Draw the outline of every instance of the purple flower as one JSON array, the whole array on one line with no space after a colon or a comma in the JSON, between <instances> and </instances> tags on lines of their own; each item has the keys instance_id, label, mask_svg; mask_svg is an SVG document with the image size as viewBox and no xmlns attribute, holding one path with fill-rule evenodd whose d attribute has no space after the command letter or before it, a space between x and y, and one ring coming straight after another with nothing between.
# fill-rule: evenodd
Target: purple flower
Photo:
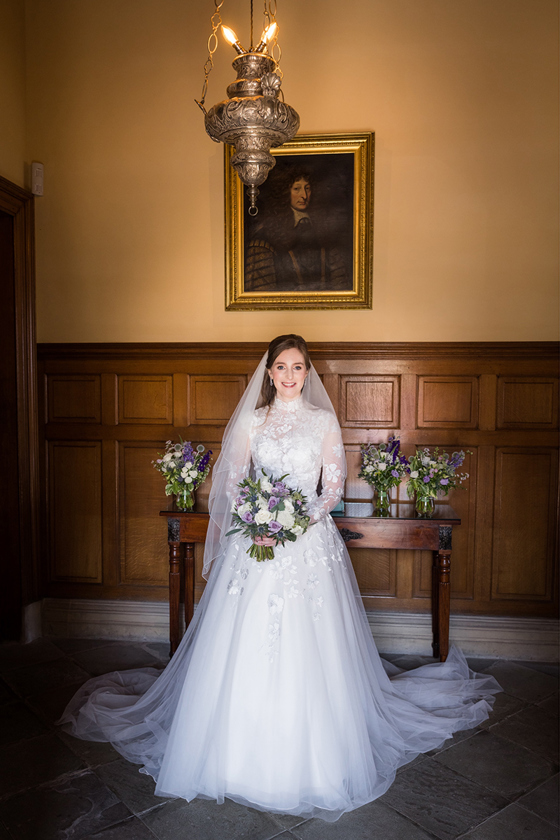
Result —
<instances>
[{"instance_id":1,"label":"purple flower","mask_svg":"<svg viewBox=\"0 0 560 840\"><path fill-rule=\"evenodd\" d=\"M284 483L282 482L277 482L273 485L275 492L276 492L281 495L285 495L288 493L288 489Z\"/></svg>"},{"instance_id":2,"label":"purple flower","mask_svg":"<svg viewBox=\"0 0 560 840\"><path fill-rule=\"evenodd\" d=\"M396 478L399 478L399 474L397 470L392 470L391 473L392 476Z\"/></svg>"},{"instance_id":3,"label":"purple flower","mask_svg":"<svg viewBox=\"0 0 560 840\"><path fill-rule=\"evenodd\" d=\"M208 450L205 454L201 459L199 463L198 468L199 472L204 472L208 464L210 457L212 453L212 450Z\"/></svg>"},{"instance_id":4,"label":"purple flower","mask_svg":"<svg viewBox=\"0 0 560 840\"><path fill-rule=\"evenodd\" d=\"M429 483L430 479L430 477L428 476L424 476L423 481L425 483Z\"/></svg>"},{"instance_id":5,"label":"purple flower","mask_svg":"<svg viewBox=\"0 0 560 840\"><path fill-rule=\"evenodd\" d=\"M244 503L244 499L242 496L238 496L235 500L235 504L236 506L240 506Z\"/></svg>"},{"instance_id":6,"label":"purple flower","mask_svg":"<svg viewBox=\"0 0 560 840\"><path fill-rule=\"evenodd\" d=\"M253 515L251 511L246 511L241 517L242 521L249 524L253 523L254 519L253 520Z\"/></svg>"},{"instance_id":7,"label":"purple flower","mask_svg":"<svg viewBox=\"0 0 560 840\"><path fill-rule=\"evenodd\" d=\"M184 462L194 462L195 457L195 453L193 448L190 442L184 442L182 449L183 458Z\"/></svg>"},{"instance_id":8,"label":"purple flower","mask_svg":"<svg viewBox=\"0 0 560 840\"><path fill-rule=\"evenodd\" d=\"M444 478L440 480L440 484L443 485L447 485L449 483L449 479L445 478Z\"/></svg>"},{"instance_id":9,"label":"purple flower","mask_svg":"<svg viewBox=\"0 0 560 840\"><path fill-rule=\"evenodd\" d=\"M282 526L279 522L275 520L271 520L268 524L268 528L269 532L273 534L276 533L281 530Z\"/></svg>"},{"instance_id":10,"label":"purple flower","mask_svg":"<svg viewBox=\"0 0 560 840\"><path fill-rule=\"evenodd\" d=\"M268 503L268 510L271 511L274 509L279 502L278 498L274 496L271 496Z\"/></svg>"}]
</instances>

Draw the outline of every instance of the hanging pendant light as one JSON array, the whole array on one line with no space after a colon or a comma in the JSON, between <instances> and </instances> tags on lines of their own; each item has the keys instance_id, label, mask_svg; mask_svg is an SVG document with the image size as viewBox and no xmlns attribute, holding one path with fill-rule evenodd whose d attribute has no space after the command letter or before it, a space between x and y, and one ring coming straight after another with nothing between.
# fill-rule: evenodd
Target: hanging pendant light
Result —
<instances>
[{"instance_id":1,"label":"hanging pendant light","mask_svg":"<svg viewBox=\"0 0 560 840\"><path fill-rule=\"evenodd\" d=\"M213 140L233 145L236 150L230 162L246 186L250 203L249 212L252 216L257 214L256 199L259 192L258 188L266 179L275 162L270 149L281 145L295 136L299 127L299 117L296 111L280 98L282 77L278 60L274 55L274 49L277 45L278 26L270 7L270 0L265 0L265 19L268 23L257 46L253 49L253 0L251 0L251 47L248 51L242 46L234 32L228 27L221 25L220 9L224 1L214 0L216 8L211 20L213 30L208 42L209 56L205 66L205 78L202 98L197 103L205 113L205 129ZM228 99L217 104L208 111L204 108L209 73L213 66L213 54L217 47L217 31L220 27L226 39L238 54L232 65L238 77L227 89Z\"/></svg>"}]
</instances>

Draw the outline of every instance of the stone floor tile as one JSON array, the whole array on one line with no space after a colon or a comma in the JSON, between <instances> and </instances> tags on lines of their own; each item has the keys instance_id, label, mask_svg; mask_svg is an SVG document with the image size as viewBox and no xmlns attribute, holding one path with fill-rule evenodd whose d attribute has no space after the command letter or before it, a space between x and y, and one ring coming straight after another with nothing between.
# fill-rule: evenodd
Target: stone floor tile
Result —
<instances>
[{"instance_id":1,"label":"stone floor tile","mask_svg":"<svg viewBox=\"0 0 560 840\"><path fill-rule=\"evenodd\" d=\"M517 797L553 775L556 769L553 763L546 760L524 747L501 738L487 731L480 731L474 737L462 742L451 749L438 754L433 760L446 766L478 784L509 798Z\"/></svg>"},{"instance_id":2,"label":"stone floor tile","mask_svg":"<svg viewBox=\"0 0 560 840\"><path fill-rule=\"evenodd\" d=\"M451 840L464 833L506 806L509 802L504 797L491 792L436 762L432 759L428 759L419 767L399 775L394 783L380 801L398 812L442 840Z\"/></svg>"},{"instance_id":3,"label":"stone floor tile","mask_svg":"<svg viewBox=\"0 0 560 840\"><path fill-rule=\"evenodd\" d=\"M557 720L559 716L560 710L560 693L557 692L544 700L543 700L536 704L540 708L548 714L552 716Z\"/></svg>"},{"instance_id":4,"label":"stone floor tile","mask_svg":"<svg viewBox=\"0 0 560 840\"><path fill-rule=\"evenodd\" d=\"M495 724L499 721L508 717L524 708L528 705L528 701L523 700L503 692L495 696L495 700L493 708L488 719L478 727L486 729Z\"/></svg>"},{"instance_id":5,"label":"stone floor tile","mask_svg":"<svg viewBox=\"0 0 560 840\"><path fill-rule=\"evenodd\" d=\"M522 745L551 761L558 761L559 751L559 735L558 720L537 706L533 705L526 708L491 727L490 733Z\"/></svg>"},{"instance_id":6,"label":"stone floor tile","mask_svg":"<svg viewBox=\"0 0 560 840\"><path fill-rule=\"evenodd\" d=\"M27 644L22 644L15 642L0 644L0 672L4 673L14 668L50 661L58 658L62 655L60 650L47 639L39 639L35 641Z\"/></svg>"},{"instance_id":7,"label":"stone floor tile","mask_svg":"<svg viewBox=\"0 0 560 840\"><path fill-rule=\"evenodd\" d=\"M149 642L147 643L143 643L143 648L165 665L169 662L170 658L169 653L170 647L168 642Z\"/></svg>"},{"instance_id":8,"label":"stone floor tile","mask_svg":"<svg viewBox=\"0 0 560 840\"><path fill-rule=\"evenodd\" d=\"M397 774L404 772L406 770L416 766L426 759L426 754L419 755L409 763L401 767L397 770Z\"/></svg>"},{"instance_id":9,"label":"stone floor tile","mask_svg":"<svg viewBox=\"0 0 560 840\"><path fill-rule=\"evenodd\" d=\"M0 840L13 840L13 839L12 835L10 835L7 829L2 823L1 818L0 821Z\"/></svg>"},{"instance_id":10,"label":"stone floor tile","mask_svg":"<svg viewBox=\"0 0 560 840\"><path fill-rule=\"evenodd\" d=\"M146 811L158 805L162 805L169 802L168 798L157 797L154 795L155 783L152 778L140 772L140 766L129 762L122 759L104 765L97 768L96 773L106 786L113 791L118 798L125 803L133 814L138 814Z\"/></svg>"},{"instance_id":11,"label":"stone floor tile","mask_svg":"<svg viewBox=\"0 0 560 840\"><path fill-rule=\"evenodd\" d=\"M78 739L58 728L57 727L56 732L58 738L79 758L90 768L95 768L118 760L122 757L109 743L88 741Z\"/></svg>"},{"instance_id":12,"label":"stone floor tile","mask_svg":"<svg viewBox=\"0 0 560 840\"><path fill-rule=\"evenodd\" d=\"M144 649L142 645L130 643L123 643L74 653L71 658L92 676L96 676L114 671L150 666L154 667L161 666L161 662L151 653Z\"/></svg>"},{"instance_id":13,"label":"stone floor tile","mask_svg":"<svg viewBox=\"0 0 560 840\"><path fill-rule=\"evenodd\" d=\"M490 667L496 662L496 658L470 657L466 657L467 662L471 670L478 672L484 671L485 669Z\"/></svg>"},{"instance_id":14,"label":"stone floor tile","mask_svg":"<svg viewBox=\"0 0 560 840\"><path fill-rule=\"evenodd\" d=\"M53 661L29 665L11 670L4 674L4 678L14 691L22 697L38 694L73 683L84 682L88 679L90 675L70 659L61 658Z\"/></svg>"},{"instance_id":15,"label":"stone floor tile","mask_svg":"<svg viewBox=\"0 0 560 840\"><path fill-rule=\"evenodd\" d=\"M28 738L43 734L48 731L44 723L21 702L14 702L3 706L1 710L0 719L0 746L16 742Z\"/></svg>"},{"instance_id":16,"label":"stone floor tile","mask_svg":"<svg viewBox=\"0 0 560 840\"><path fill-rule=\"evenodd\" d=\"M94 834L88 836L88 840L155 840L155 836L137 817L133 817L122 822L112 826Z\"/></svg>"},{"instance_id":17,"label":"stone floor tile","mask_svg":"<svg viewBox=\"0 0 560 840\"><path fill-rule=\"evenodd\" d=\"M106 647L118 644L116 641L104 639L81 639L58 637L49 637L49 641L57 647L64 653L70 655L84 650L88 650L101 647Z\"/></svg>"},{"instance_id":18,"label":"stone floor tile","mask_svg":"<svg viewBox=\"0 0 560 840\"><path fill-rule=\"evenodd\" d=\"M560 803L560 775L557 774L518 800L516 804L533 812L546 821L558 826L560 825L560 817L559 813Z\"/></svg>"},{"instance_id":19,"label":"stone floor tile","mask_svg":"<svg viewBox=\"0 0 560 840\"><path fill-rule=\"evenodd\" d=\"M58 739L54 733L44 735L0 748L0 795L4 796L25 790L55 779L64 774L74 772L84 768L84 763Z\"/></svg>"},{"instance_id":20,"label":"stone floor tile","mask_svg":"<svg viewBox=\"0 0 560 840\"><path fill-rule=\"evenodd\" d=\"M452 737L447 739L440 747L430 751L425 755L431 756L435 755L445 750L452 748L457 744L475 735L479 731L476 727L475 729L463 730L454 733Z\"/></svg>"},{"instance_id":21,"label":"stone floor tile","mask_svg":"<svg viewBox=\"0 0 560 840\"><path fill-rule=\"evenodd\" d=\"M141 820L159 840L183 840L187 837L199 840L258 840L268 840L282 832L283 828L272 815L239 805L227 799L221 806L210 800L196 799L187 804L182 800L175 800L141 815Z\"/></svg>"},{"instance_id":22,"label":"stone floor tile","mask_svg":"<svg viewBox=\"0 0 560 840\"><path fill-rule=\"evenodd\" d=\"M1 706L7 703L11 703L18 699L17 696L7 684L0 677L0 706Z\"/></svg>"},{"instance_id":23,"label":"stone floor tile","mask_svg":"<svg viewBox=\"0 0 560 840\"><path fill-rule=\"evenodd\" d=\"M559 678L560 674L560 665L556 662L543 662L524 661L516 663L541 672Z\"/></svg>"},{"instance_id":24,"label":"stone floor tile","mask_svg":"<svg viewBox=\"0 0 560 840\"><path fill-rule=\"evenodd\" d=\"M329 823L319 819L313 819L297 827L291 829L291 833L299 840L433 840L433 836L414 824L385 804L379 799L356 810L343 815L335 823Z\"/></svg>"},{"instance_id":25,"label":"stone floor tile","mask_svg":"<svg viewBox=\"0 0 560 840\"><path fill-rule=\"evenodd\" d=\"M498 661L484 671L484 673L492 674L497 680L504 691L509 694L531 702L541 700L558 690L558 680L554 677L531 668L506 661Z\"/></svg>"},{"instance_id":26,"label":"stone floor tile","mask_svg":"<svg viewBox=\"0 0 560 840\"><path fill-rule=\"evenodd\" d=\"M0 812L2 819L12 834L20 840L59 840L63 838L70 840L89 837L95 832L124 820L131 815L129 811L99 780L91 771L83 774L71 776L15 796L0 805Z\"/></svg>"},{"instance_id":27,"label":"stone floor tile","mask_svg":"<svg viewBox=\"0 0 560 840\"><path fill-rule=\"evenodd\" d=\"M558 840L558 832L556 828L533 814L513 804L494 816L465 836L462 840Z\"/></svg>"},{"instance_id":28,"label":"stone floor tile","mask_svg":"<svg viewBox=\"0 0 560 840\"><path fill-rule=\"evenodd\" d=\"M87 674L86 680L82 679L78 682L71 683L46 690L39 693L28 696L25 701L28 706L41 718L51 724L59 720L67 704L78 690L89 677Z\"/></svg>"}]
</instances>

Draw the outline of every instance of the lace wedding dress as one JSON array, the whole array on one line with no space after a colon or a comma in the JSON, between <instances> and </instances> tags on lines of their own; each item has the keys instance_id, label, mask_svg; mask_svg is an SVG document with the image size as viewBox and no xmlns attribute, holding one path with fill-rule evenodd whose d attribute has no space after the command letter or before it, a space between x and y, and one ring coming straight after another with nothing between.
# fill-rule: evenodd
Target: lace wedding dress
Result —
<instances>
[{"instance_id":1,"label":"lace wedding dress","mask_svg":"<svg viewBox=\"0 0 560 840\"><path fill-rule=\"evenodd\" d=\"M343 495L344 451L336 417L299 399L256 410L249 441L253 466L277 477L287 474L286 484L303 489L313 519L308 531L295 542L276 547L274 560L259 563L247 556L248 540L239 535L230 538L222 561L215 561L203 598L175 656L162 674L152 669L115 673L90 680L70 703L61 721L77 737L110 741L121 754L157 780L156 795L193 799L198 796L223 801L225 797L262 810L333 820L386 792L398 768L419 754L437 747L457 730L472 728L487 718L498 685L492 677L471 673L462 654L453 648L447 661L404 672L380 660L370 631L346 548L329 513ZM232 489L240 476L231 475ZM322 495L316 493L321 478Z\"/></svg>"}]
</instances>

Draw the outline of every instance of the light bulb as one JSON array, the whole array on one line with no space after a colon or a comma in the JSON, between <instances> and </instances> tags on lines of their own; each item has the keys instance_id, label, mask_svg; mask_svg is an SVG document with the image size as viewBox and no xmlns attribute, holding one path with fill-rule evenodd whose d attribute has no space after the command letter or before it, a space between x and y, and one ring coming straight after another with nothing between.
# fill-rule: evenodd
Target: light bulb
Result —
<instances>
[{"instance_id":1,"label":"light bulb","mask_svg":"<svg viewBox=\"0 0 560 840\"><path fill-rule=\"evenodd\" d=\"M264 30L261 36L261 40L255 50L256 53L262 52L266 48L267 44L274 36L276 32L277 28L277 23L273 22Z\"/></svg>"},{"instance_id":2,"label":"light bulb","mask_svg":"<svg viewBox=\"0 0 560 840\"><path fill-rule=\"evenodd\" d=\"M242 46L239 41L234 31L228 27L222 24L222 33L224 37L234 48L239 54L245 54L246 50Z\"/></svg>"}]
</instances>

